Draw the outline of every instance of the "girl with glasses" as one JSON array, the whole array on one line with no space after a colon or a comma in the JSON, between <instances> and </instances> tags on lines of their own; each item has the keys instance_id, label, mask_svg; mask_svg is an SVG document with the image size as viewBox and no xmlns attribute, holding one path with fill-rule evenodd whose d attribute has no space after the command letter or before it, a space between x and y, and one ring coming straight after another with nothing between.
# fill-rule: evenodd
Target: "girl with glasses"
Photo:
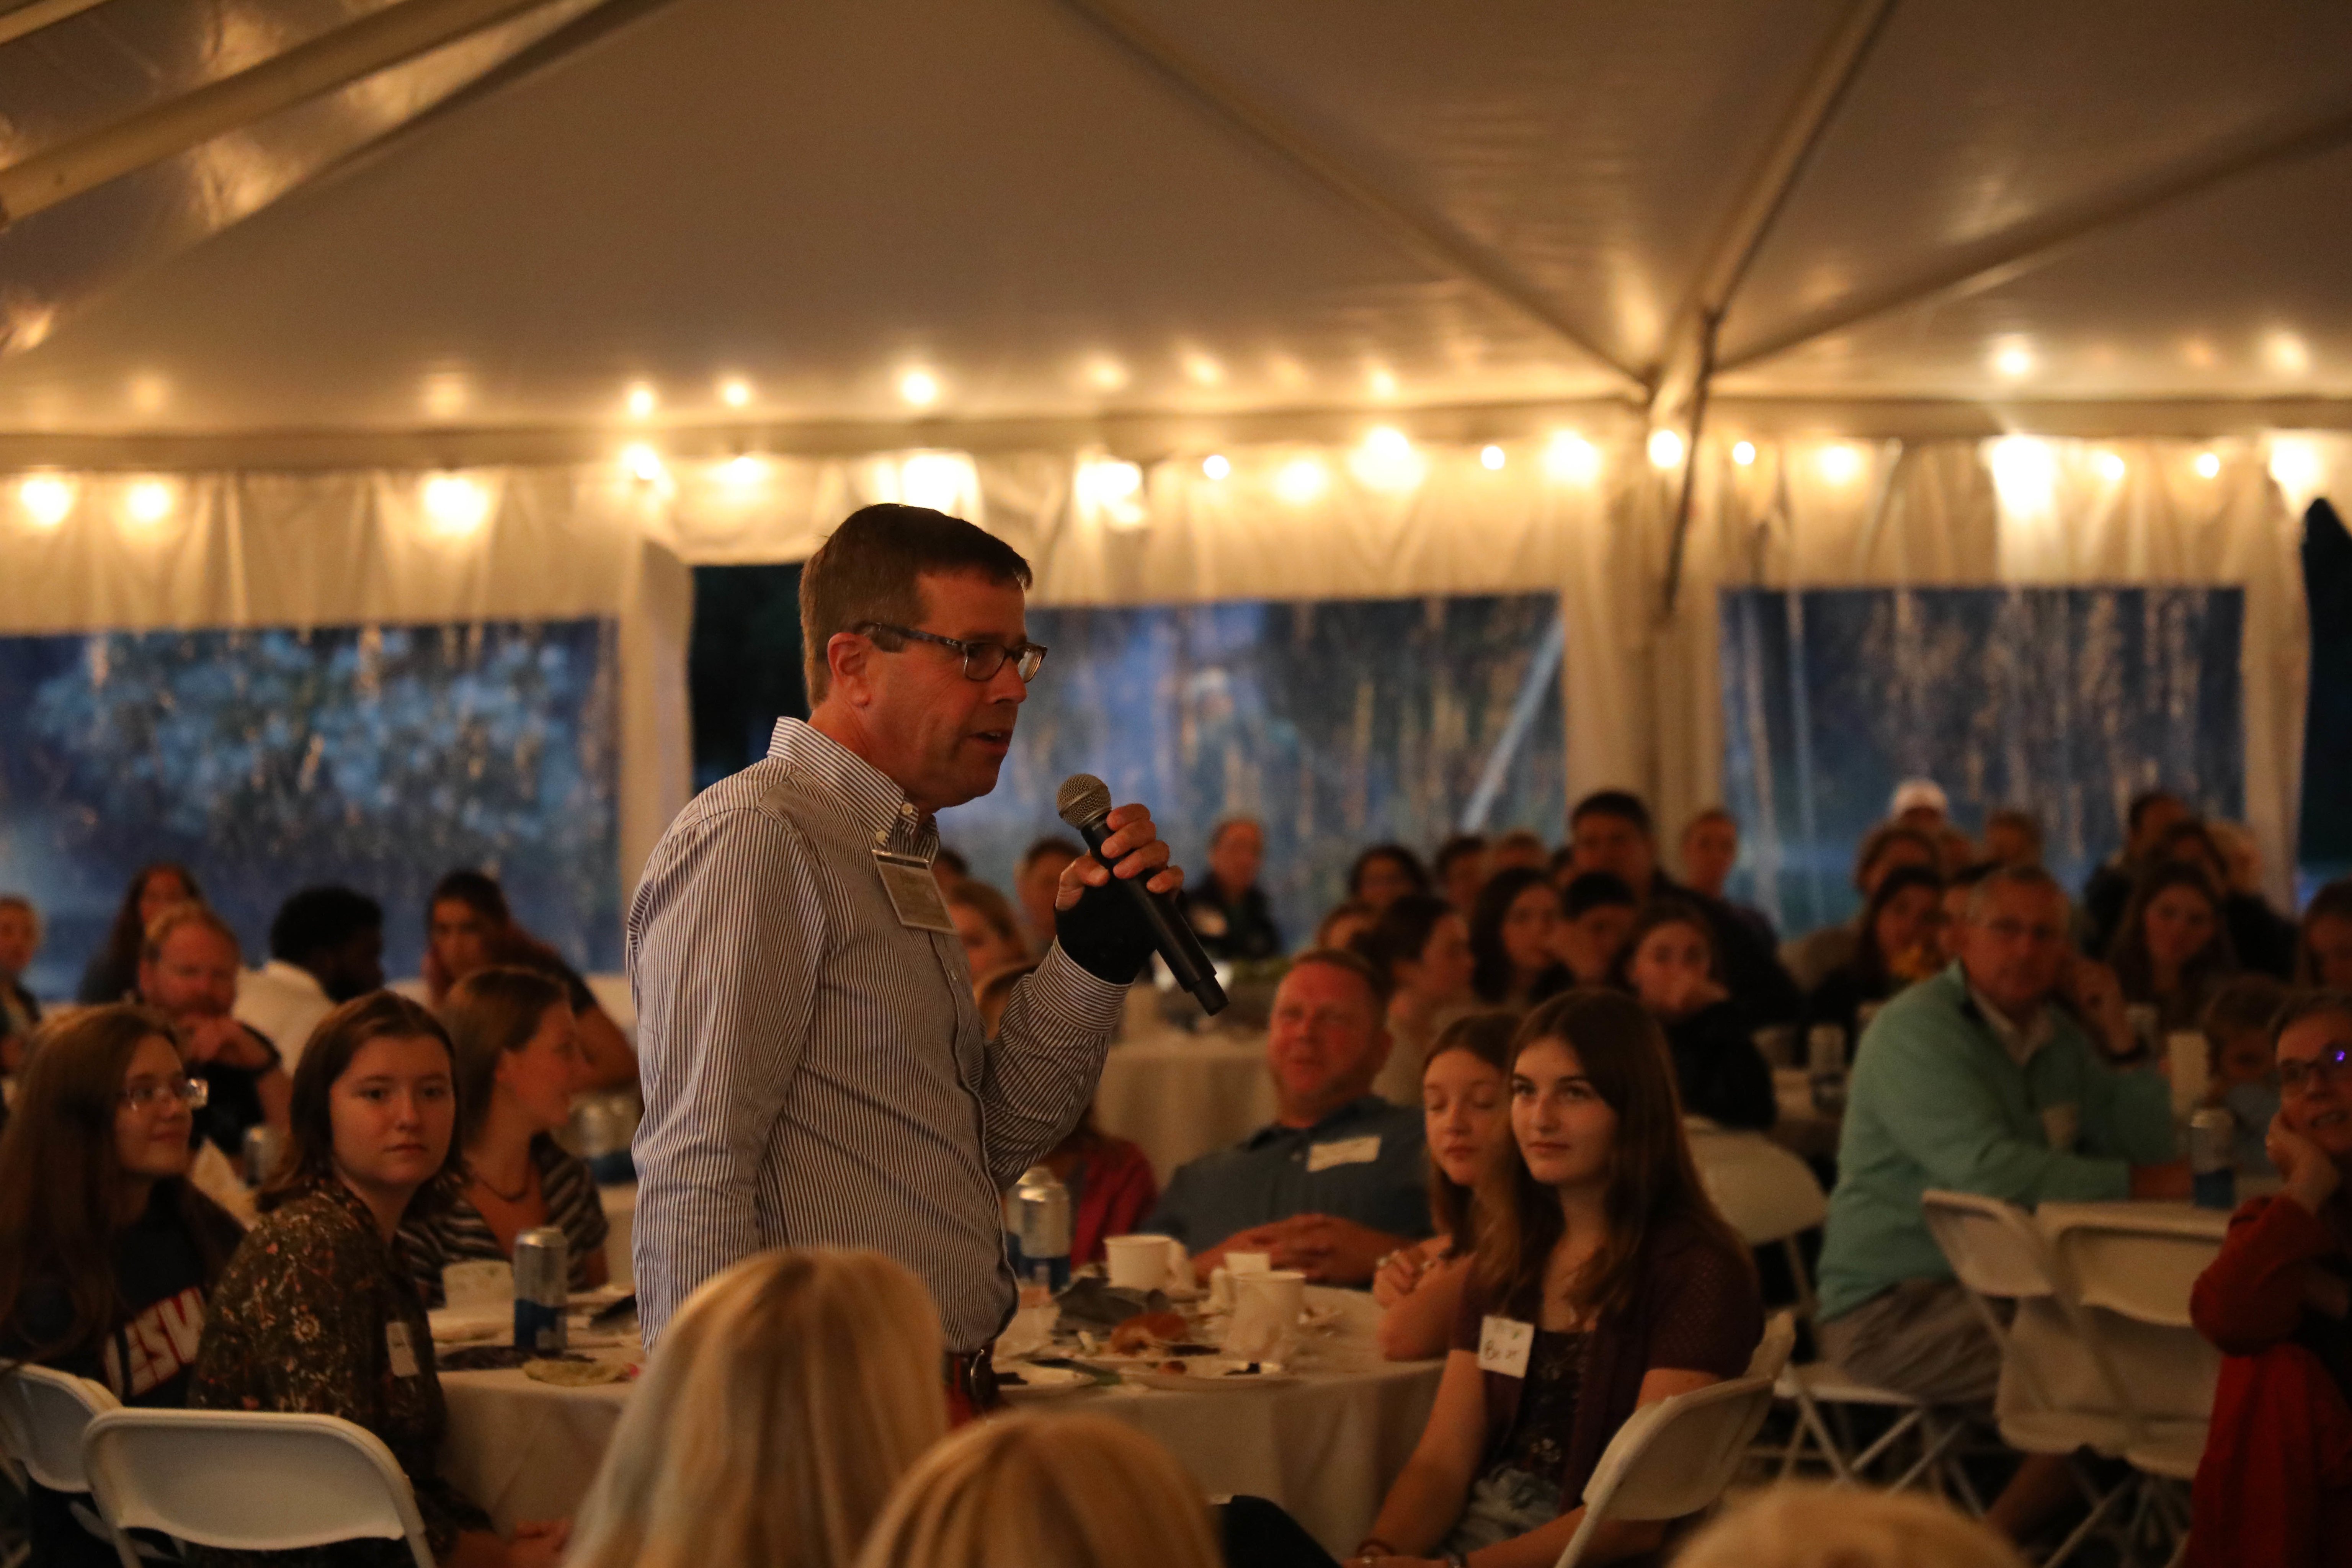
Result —
<instances>
[{"instance_id":1,"label":"girl with glasses","mask_svg":"<svg viewBox=\"0 0 2352 1568\"><path fill-rule=\"evenodd\" d=\"M84 1010L49 1023L35 1037L14 1118L0 1140L0 1379L21 1363L41 1364L102 1383L126 1405L175 1407L184 1404L210 1294L242 1234L234 1220L191 1184L192 1115L204 1086L190 1078L173 1027L157 1013L120 1004ZM116 1552L73 1520L67 1498L36 1489L31 1519L33 1562L113 1565Z\"/></svg>"}]
</instances>

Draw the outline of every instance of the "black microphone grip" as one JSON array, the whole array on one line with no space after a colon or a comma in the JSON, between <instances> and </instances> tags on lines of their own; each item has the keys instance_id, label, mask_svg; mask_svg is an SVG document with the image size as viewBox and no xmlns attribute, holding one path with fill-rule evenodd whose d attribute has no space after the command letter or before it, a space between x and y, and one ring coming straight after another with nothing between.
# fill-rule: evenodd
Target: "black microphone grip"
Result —
<instances>
[{"instance_id":1,"label":"black microphone grip","mask_svg":"<svg viewBox=\"0 0 2352 1568\"><path fill-rule=\"evenodd\" d=\"M1152 892L1145 885L1149 878L1122 879L1113 875L1113 884L1125 889L1150 931L1154 947L1181 987L1193 995L1207 1015L1221 1013L1228 1002L1213 965L1174 898ZM1112 864L1099 853L1112 833L1104 817L1076 826L1089 850L1107 866Z\"/></svg>"}]
</instances>

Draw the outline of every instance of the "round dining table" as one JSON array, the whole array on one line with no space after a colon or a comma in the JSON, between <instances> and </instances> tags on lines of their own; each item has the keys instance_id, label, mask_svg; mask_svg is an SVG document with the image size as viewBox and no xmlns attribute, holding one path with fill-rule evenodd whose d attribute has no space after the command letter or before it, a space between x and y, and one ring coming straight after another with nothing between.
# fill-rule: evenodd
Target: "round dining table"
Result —
<instances>
[{"instance_id":1,"label":"round dining table","mask_svg":"<svg viewBox=\"0 0 2352 1568\"><path fill-rule=\"evenodd\" d=\"M1046 1415L1085 1410L1124 1421L1159 1440L1192 1473L1206 1495L1255 1494L1281 1504L1337 1556L1360 1539L1423 1431L1444 1363L1384 1362L1372 1342L1378 1308L1360 1292L1309 1288L1308 1304L1337 1310L1334 1327L1307 1338L1292 1381L1268 1386L1182 1393L1128 1384L1022 1401L1014 1407ZM634 1389L632 1382L570 1388L541 1383L515 1371L442 1373L449 1422L439 1460L443 1477L487 1509L503 1531L521 1521L573 1517L584 1501ZM633 1363L644 1359L633 1342L587 1351L600 1359Z\"/></svg>"}]
</instances>

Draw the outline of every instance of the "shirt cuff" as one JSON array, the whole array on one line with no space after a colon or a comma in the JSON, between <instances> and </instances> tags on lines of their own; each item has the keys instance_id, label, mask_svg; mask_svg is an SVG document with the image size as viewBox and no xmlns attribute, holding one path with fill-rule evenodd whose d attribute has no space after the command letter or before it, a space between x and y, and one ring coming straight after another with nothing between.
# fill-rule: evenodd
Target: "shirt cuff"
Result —
<instances>
[{"instance_id":1,"label":"shirt cuff","mask_svg":"<svg viewBox=\"0 0 2352 1568\"><path fill-rule=\"evenodd\" d=\"M1038 997L1055 1016L1066 1017L1089 1030L1108 1034L1117 1027L1124 1014L1128 986L1102 979L1069 955L1057 941L1026 983L1038 988Z\"/></svg>"}]
</instances>

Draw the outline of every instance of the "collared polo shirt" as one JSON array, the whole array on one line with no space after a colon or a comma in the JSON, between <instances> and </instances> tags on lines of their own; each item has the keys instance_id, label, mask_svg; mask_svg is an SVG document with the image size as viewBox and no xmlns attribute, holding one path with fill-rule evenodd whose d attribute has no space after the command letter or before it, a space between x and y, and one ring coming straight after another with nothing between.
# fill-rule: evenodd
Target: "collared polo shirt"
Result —
<instances>
[{"instance_id":1,"label":"collared polo shirt","mask_svg":"<svg viewBox=\"0 0 2352 1568\"><path fill-rule=\"evenodd\" d=\"M1144 1230L1174 1237L1193 1252L1212 1247L1242 1230L1301 1215L1320 1214L1349 1220L1386 1233L1418 1238L1432 1235L1423 1116L1420 1110L1395 1106L1375 1094L1346 1104L1307 1129L1268 1125L1234 1147L1199 1157L1178 1169Z\"/></svg>"}]
</instances>

